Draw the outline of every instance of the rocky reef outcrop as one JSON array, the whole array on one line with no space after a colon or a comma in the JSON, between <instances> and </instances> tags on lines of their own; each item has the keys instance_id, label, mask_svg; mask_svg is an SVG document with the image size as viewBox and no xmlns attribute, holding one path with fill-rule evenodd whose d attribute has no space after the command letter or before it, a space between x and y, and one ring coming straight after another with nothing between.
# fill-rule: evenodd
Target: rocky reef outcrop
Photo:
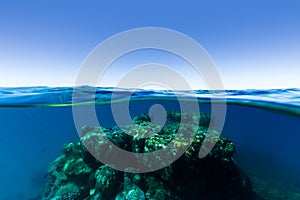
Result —
<instances>
[{"instance_id":1,"label":"rocky reef outcrop","mask_svg":"<svg viewBox=\"0 0 300 200\"><path fill-rule=\"evenodd\" d=\"M251 185L247 177L235 163L232 157L235 152L235 145L229 140L218 135L217 132L207 129L211 120L210 115L205 114L183 113L175 112L168 112L166 124L162 127L152 124L149 116L145 114L139 115L134 118L134 124L128 125L125 130L132 131L128 134L118 127L109 128L89 127L84 127L82 131L82 136L80 141L67 144L62 149L63 154L51 163L48 170L48 181L43 190L42 199L53 200L141 200L189 200L198 199L247 200L256 199L255 195L252 190ZM185 136L180 137L179 127L196 133L191 144L179 159L169 165L159 170L145 173L132 173L119 171L95 159L87 149L86 145L93 145L93 148L99 148L97 152L111 157L114 153L105 151L101 148L104 144L101 138L106 137L113 143L126 151L144 153L153 152L166 147L171 141L175 151L183 146L188 142ZM206 157L200 159L198 153L205 138L207 138L216 144ZM147 127L147 134L152 131L153 133L150 137L140 138L136 139L135 135L145 134L144 127ZM196 127L189 122L199 121L200 120Z\"/></svg>"}]
</instances>

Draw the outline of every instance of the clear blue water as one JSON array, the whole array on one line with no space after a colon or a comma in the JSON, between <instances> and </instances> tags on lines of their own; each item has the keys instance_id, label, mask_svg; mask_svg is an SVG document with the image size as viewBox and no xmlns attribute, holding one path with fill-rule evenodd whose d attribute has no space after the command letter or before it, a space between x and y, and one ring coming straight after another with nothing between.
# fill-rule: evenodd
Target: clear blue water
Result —
<instances>
[{"instance_id":1,"label":"clear blue water","mask_svg":"<svg viewBox=\"0 0 300 200\"><path fill-rule=\"evenodd\" d=\"M300 199L300 89L274 89L272 90L231 90L225 92L226 96L227 109L225 125L221 134L234 142L237 148L235 160L252 179L254 188L267 196L277 194L278 199ZM0 193L0 200L9 199L30 199L39 196L44 183L48 165L58 156L63 145L72 141L78 141L79 139L73 120L72 111L72 88L29 87L31 88L0 88L0 145L1 164L0 169L1 182ZM131 116L147 112L152 104L162 104L166 110L178 110L179 106L175 96L179 96L188 99L192 91L154 91L138 90L131 96L130 111ZM92 87L83 87L84 91L82 97L76 101L85 104L90 98L95 97L97 103L96 110L98 115L104 117L101 125L110 127L115 125L112 115L111 106L112 91L114 94L112 103L123 104L123 99L130 95L130 90L111 88L98 88L94 96ZM210 113L211 102L226 103L217 98L211 100L209 91L200 90L195 92L198 98L201 111ZM219 90L213 93L224 93ZM268 195L267 190L274 192Z\"/></svg>"}]
</instances>

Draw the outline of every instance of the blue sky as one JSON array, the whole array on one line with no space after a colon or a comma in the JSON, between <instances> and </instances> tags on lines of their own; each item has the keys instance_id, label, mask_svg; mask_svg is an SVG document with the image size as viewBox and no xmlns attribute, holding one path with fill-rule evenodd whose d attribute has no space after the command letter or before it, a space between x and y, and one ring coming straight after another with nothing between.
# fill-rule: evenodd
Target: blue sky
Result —
<instances>
[{"instance_id":1,"label":"blue sky","mask_svg":"<svg viewBox=\"0 0 300 200\"><path fill-rule=\"evenodd\" d=\"M119 32L134 28L151 26L169 28L183 33L193 38L204 47L214 61L221 76L226 89L300 87L300 1L260 1L256 0L248 1L145 1L70 1L46 0L44 1L1 1L0 10L0 86L26 86L30 85L69 86L73 85L80 66L91 50L102 41ZM181 65L179 61L174 67L189 76L188 67ZM152 52L148 55L144 53L144 63L156 54ZM114 70L103 80L115 80ZM170 57L157 54L157 58L159 62ZM192 84L199 86L196 79ZM114 81L107 81L105 87ZM141 54L131 58L141 58Z\"/></svg>"}]
</instances>

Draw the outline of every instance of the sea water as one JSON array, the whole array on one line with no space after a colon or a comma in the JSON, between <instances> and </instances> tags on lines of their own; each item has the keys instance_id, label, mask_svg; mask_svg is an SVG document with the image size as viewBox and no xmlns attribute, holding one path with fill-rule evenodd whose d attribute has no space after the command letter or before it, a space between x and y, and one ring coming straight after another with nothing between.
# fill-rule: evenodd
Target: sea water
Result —
<instances>
[{"instance_id":1,"label":"sea water","mask_svg":"<svg viewBox=\"0 0 300 200\"><path fill-rule=\"evenodd\" d=\"M266 199L300 199L300 89L295 89L272 90L246 90L218 91L226 96L226 101L217 103L227 104L226 120L221 135L233 141L236 146L237 151L234 158L236 162L250 178L254 190ZM47 168L52 161L61 154L61 150L64 144L80 140L75 127L72 112L72 96L73 88L27 87L25 88L0 88L0 157L1 161L0 168L0 200L11 199L39 199L46 180ZM178 95L188 101L192 91L179 91L175 93L170 91L138 90L133 93L129 90L113 88L97 88L95 94L91 88L87 87L83 89L84 93L79 101L85 105L92 95L96 103L95 107L101 126L110 127L116 126L110 104L122 104L124 99L131 95L130 102L130 115L133 116L148 112L150 107L155 104L161 105L167 110L180 110L180 105L177 100ZM210 91L199 90L195 91L201 112L211 113Z\"/></svg>"}]
</instances>

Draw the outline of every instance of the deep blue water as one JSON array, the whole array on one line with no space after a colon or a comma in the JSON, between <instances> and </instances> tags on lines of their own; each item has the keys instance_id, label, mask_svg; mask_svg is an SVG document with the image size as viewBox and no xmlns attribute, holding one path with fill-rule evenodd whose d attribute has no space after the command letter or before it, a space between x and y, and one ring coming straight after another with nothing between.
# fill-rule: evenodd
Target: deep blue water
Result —
<instances>
[{"instance_id":1,"label":"deep blue water","mask_svg":"<svg viewBox=\"0 0 300 200\"><path fill-rule=\"evenodd\" d=\"M255 176L254 183L269 182L269 189L275 188L280 194L295 192L300 194L300 89L276 89L272 90L238 90L226 91L226 102L216 99L211 99L209 91L195 91L198 99L201 112L211 112L211 102L222 103L227 103L227 108L225 125L221 134L234 142L237 148L236 161L249 175ZM45 180L44 175L46 174L48 165L60 154L60 150L65 143L80 140L74 125L72 111L72 88L30 87L32 88L0 88L0 131L1 135L0 142L0 154L1 158L0 173L1 180L0 187L0 200L9 199L29 199L39 195ZM131 116L147 112L152 104L162 104L166 110L176 110L180 108L175 98L179 96L188 100L192 91L152 91L138 90L131 96L130 111ZM113 103L120 104L124 103L123 99L131 95L131 90L107 88L97 88L95 95L93 92L95 88L83 87L83 92L80 98L75 101L85 103L94 97L97 103L96 108L97 114L101 121L101 125L110 127L115 125L111 109L111 99L114 92ZM224 93L219 90L213 93Z\"/></svg>"}]
</instances>

